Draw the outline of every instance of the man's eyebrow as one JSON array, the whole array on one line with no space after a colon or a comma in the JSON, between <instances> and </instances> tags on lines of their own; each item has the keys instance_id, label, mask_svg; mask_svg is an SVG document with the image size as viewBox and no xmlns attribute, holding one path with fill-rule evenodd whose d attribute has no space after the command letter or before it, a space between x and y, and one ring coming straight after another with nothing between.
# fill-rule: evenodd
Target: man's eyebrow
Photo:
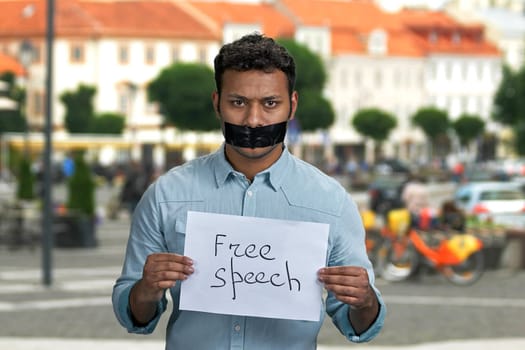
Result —
<instances>
[{"instance_id":1,"label":"man's eyebrow","mask_svg":"<svg viewBox=\"0 0 525 350\"><path fill-rule=\"evenodd\" d=\"M227 94L228 99L229 98L232 98L247 99L247 97L234 93L231 93Z\"/></svg>"}]
</instances>

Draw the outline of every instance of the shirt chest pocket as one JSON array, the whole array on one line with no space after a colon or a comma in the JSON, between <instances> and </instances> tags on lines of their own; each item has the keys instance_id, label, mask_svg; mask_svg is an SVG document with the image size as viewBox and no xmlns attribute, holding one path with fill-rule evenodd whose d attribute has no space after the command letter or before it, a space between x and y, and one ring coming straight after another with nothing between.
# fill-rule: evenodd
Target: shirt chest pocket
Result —
<instances>
[{"instance_id":1,"label":"shirt chest pocket","mask_svg":"<svg viewBox=\"0 0 525 350\"><path fill-rule=\"evenodd\" d=\"M169 203L170 207L165 216L165 230L164 234L169 253L175 253L180 255L184 255L184 248L186 235L187 219L187 211L203 211L203 202L199 201L193 201L191 202L186 202L181 205L181 203Z\"/></svg>"},{"instance_id":2,"label":"shirt chest pocket","mask_svg":"<svg viewBox=\"0 0 525 350\"><path fill-rule=\"evenodd\" d=\"M176 220L165 233L166 241L168 249L170 253L175 253L180 255L184 255L184 246L186 234L186 218L182 219L182 218Z\"/></svg>"}]
</instances>

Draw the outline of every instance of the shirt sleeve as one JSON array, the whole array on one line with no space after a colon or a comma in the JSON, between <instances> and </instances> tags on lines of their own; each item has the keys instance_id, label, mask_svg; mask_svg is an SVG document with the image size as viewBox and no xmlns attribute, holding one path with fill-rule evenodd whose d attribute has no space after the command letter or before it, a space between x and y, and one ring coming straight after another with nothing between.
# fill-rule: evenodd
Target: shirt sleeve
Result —
<instances>
[{"instance_id":1,"label":"shirt sleeve","mask_svg":"<svg viewBox=\"0 0 525 350\"><path fill-rule=\"evenodd\" d=\"M122 326L132 333L147 334L152 333L156 326L162 314L167 309L167 301L164 296L158 303L156 316L147 325L141 326L136 325L131 314L129 302L129 298L132 287L142 278L142 272L147 256L156 252L163 252L167 251L155 198L155 185L152 185L146 192L136 208L132 220L128 242L122 271L113 288L112 299L114 313Z\"/></svg>"},{"instance_id":2,"label":"shirt sleeve","mask_svg":"<svg viewBox=\"0 0 525 350\"><path fill-rule=\"evenodd\" d=\"M372 265L368 258L365 243L365 232L357 206L349 197L344 205L341 216L337 223L333 229L330 247L328 266L361 266L366 268L368 273L370 283L376 294L379 305L379 313L372 325L364 332L358 335L353 328L348 318L349 305L343 303L334 297L333 293L329 292L326 301L326 309L334 324L347 339L353 342L366 342L371 340L379 333L383 326L386 314L386 307L380 292L375 286L375 278Z\"/></svg>"}]
</instances>

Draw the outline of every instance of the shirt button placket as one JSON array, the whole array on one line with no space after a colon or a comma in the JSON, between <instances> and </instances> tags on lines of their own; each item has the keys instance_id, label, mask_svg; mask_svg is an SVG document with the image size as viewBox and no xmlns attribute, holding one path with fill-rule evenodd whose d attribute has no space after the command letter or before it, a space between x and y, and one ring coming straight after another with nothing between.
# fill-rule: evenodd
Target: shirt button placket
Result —
<instances>
[{"instance_id":1,"label":"shirt button placket","mask_svg":"<svg viewBox=\"0 0 525 350\"><path fill-rule=\"evenodd\" d=\"M255 198L256 196L256 192L253 188L253 186L246 190L244 198L243 213L244 216L255 216L256 204Z\"/></svg>"},{"instance_id":2,"label":"shirt button placket","mask_svg":"<svg viewBox=\"0 0 525 350\"><path fill-rule=\"evenodd\" d=\"M231 340L231 349L240 350L244 349L244 331L245 317L237 316L239 317L233 317L232 327Z\"/></svg>"}]
</instances>

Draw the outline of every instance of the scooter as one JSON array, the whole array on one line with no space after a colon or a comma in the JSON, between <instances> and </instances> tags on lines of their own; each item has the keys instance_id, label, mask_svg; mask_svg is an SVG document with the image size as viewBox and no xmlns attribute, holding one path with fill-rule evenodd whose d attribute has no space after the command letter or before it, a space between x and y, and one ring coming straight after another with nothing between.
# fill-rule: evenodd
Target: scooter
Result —
<instances>
[{"instance_id":1,"label":"scooter","mask_svg":"<svg viewBox=\"0 0 525 350\"><path fill-rule=\"evenodd\" d=\"M376 270L381 277L389 281L400 281L405 280L412 276L423 263L438 272L454 285L471 285L480 279L484 271L483 242L477 237L469 233L448 232L436 230L432 231L424 231L409 227L409 214L401 211L406 209L400 209L392 214L404 218L404 222L394 227L390 224L385 226L381 231L384 238L383 244L377 253Z\"/></svg>"}]
</instances>

